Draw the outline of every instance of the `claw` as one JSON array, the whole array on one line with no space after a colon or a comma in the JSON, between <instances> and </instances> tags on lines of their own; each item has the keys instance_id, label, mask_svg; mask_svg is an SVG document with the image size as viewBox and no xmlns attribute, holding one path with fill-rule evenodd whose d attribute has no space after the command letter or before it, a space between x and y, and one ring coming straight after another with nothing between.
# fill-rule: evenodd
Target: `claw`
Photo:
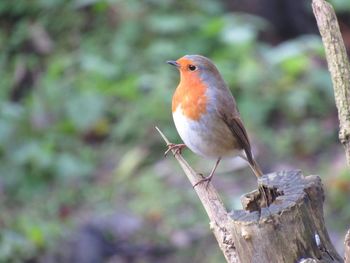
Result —
<instances>
[{"instance_id":1,"label":"claw","mask_svg":"<svg viewBox=\"0 0 350 263\"><path fill-rule=\"evenodd\" d=\"M199 174L202 178L202 179L193 185L193 189L194 188L198 185L204 182L208 182L206 184L206 189L207 189L212 178L219 163L220 163L221 157L219 157L214 166L210 174L208 175L210 176L204 177L203 174Z\"/></svg>"},{"instance_id":2,"label":"claw","mask_svg":"<svg viewBox=\"0 0 350 263\"><path fill-rule=\"evenodd\" d=\"M182 149L186 147L186 145L184 144L180 144L168 143L167 145L168 149L165 151L164 156L165 158L169 152L173 150L175 150L174 156L176 154L180 154L181 156L182 150Z\"/></svg>"},{"instance_id":3,"label":"claw","mask_svg":"<svg viewBox=\"0 0 350 263\"><path fill-rule=\"evenodd\" d=\"M213 174L212 174L206 177L202 175L204 174L199 174L202 178L202 179L193 185L193 189L194 188L198 185L202 183L206 182L206 189L207 189L211 180L213 176Z\"/></svg>"}]
</instances>

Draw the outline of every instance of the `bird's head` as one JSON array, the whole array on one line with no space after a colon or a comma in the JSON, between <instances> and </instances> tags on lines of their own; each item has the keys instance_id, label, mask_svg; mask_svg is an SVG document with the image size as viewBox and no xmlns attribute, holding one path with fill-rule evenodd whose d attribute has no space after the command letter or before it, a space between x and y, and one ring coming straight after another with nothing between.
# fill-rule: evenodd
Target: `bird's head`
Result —
<instances>
[{"instance_id":1,"label":"bird's head","mask_svg":"<svg viewBox=\"0 0 350 263\"><path fill-rule=\"evenodd\" d=\"M175 61L167 61L167 63L176 67L180 71L181 81L184 80L188 81L189 80L198 78L202 81L216 82L221 81L221 76L213 62L207 58L203 56L199 55L186 55Z\"/></svg>"}]
</instances>

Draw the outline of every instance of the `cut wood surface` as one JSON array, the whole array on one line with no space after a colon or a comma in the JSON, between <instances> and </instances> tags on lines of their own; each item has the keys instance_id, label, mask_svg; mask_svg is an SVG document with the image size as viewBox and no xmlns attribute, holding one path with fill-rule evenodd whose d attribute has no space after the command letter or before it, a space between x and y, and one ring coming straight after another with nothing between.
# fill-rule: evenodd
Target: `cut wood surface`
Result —
<instances>
[{"instance_id":1,"label":"cut wood surface","mask_svg":"<svg viewBox=\"0 0 350 263\"><path fill-rule=\"evenodd\" d=\"M228 263L292 263L306 261L313 262L334 263L343 262L342 258L338 255L330 241L323 219L323 206L324 196L321 181L318 176L312 176L304 177L300 171L287 171L263 175L259 181L259 189L263 188L264 193L271 202L270 207L260 207L262 194L260 190L256 190L243 196L242 201L243 209L228 213L211 181L207 188L206 183L200 184L194 188L209 218L210 226L223 253ZM174 155L184 171L192 186L203 178L192 169L180 154L173 150ZM169 142L161 131L157 129L168 146Z\"/></svg>"},{"instance_id":2,"label":"cut wood surface","mask_svg":"<svg viewBox=\"0 0 350 263\"><path fill-rule=\"evenodd\" d=\"M260 197L260 193L256 191L245 195L242 199L244 210L232 211L232 234L237 254L242 263L249 262L278 262L293 263L307 258L319 260L315 262L344 262L337 253L329 238L325 225L323 215L323 203L324 197L321 180L318 176L310 176L304 177L300 171L282 171L284 172L272 173L264 176L260 182L265 188L274 193L275 199L273 203L267 208L263 208L255 211L250 208L256 207L255 203Z\"/></svg>"}]
</instances>

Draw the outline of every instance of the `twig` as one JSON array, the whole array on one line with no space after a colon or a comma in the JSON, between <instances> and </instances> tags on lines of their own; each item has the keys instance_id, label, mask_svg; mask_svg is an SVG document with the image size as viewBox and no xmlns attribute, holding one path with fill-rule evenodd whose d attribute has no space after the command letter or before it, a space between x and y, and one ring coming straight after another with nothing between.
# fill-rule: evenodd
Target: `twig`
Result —
<instances>
[{"instance_id":1,"label":"twig","mask_svg":"<svg viewBox=\"0 0 350 263\"><path fill-rule=\"evenodd\" d=\"M210 227L213 232L222 251L228 263L240 263L236 254L235 248L233 242L232 237L229 232L231 220L217 192L213 186L211 182L208 184L199 184L194 188L200 200L208 215L210 222ZM174 156L179 163L192 185L193 187L196 183L203 178L194 171L180 154L176 150L172 150ZM166 143L167 145L170 143L166 136L162 133L158 127L155 127Z\"/></svg>"},{"instance_id":2,"label":"twig","mask_svg":"<svg viewBox=\"0 0 350 263\"><path fill-rule=\"evenodd\" d=\"M348 230L347 234L346 234L344 243L345 247L345 251L344 262L346 263L350 263L350 230Z\"/></svg>"},{"instance_id":3,"label":"twig","mask_svg":"<svg viewBox=\"0 0 350 263\"><path fill-rule=\"evenodd\" d=\"M312 6L313 10L325 49L328 66L332 79L336 103L340 125L339 137L340 141L344 146L348 165L350 166L350 67L347 54L334 10L332 6L327 2L323 0L312 0Z\"/></svg>"}]
</instances>

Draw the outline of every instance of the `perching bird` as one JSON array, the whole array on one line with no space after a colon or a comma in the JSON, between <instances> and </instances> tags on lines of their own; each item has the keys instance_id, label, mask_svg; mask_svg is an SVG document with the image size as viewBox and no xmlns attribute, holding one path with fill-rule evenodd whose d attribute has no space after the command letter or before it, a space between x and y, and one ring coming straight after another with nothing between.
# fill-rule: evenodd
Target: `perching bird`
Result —
<instances>
[{"instance_id":1,"label":"perching bird","mask_svg":"<svg viewBox=\"0 0 350 263\"><path fill-rule=\"evenodd\" d=\"M208 176L197 182L194 186L206 181L210 182L222 157L226 157L239 156L247 160L254 173L257 177L261 177L263 174L253 156L249 139L237 108L235 100L215 65L206 57L199 55L187 55L175 61L166 62L176 67L180 72L180 82L173 96L172 103L172 112L175 125L178 132L184 144L170 144L168 151L174 149L179 152L186 146L195 153L206 158L216 158L216 163Z\"/></svg>"}]
</instances>

